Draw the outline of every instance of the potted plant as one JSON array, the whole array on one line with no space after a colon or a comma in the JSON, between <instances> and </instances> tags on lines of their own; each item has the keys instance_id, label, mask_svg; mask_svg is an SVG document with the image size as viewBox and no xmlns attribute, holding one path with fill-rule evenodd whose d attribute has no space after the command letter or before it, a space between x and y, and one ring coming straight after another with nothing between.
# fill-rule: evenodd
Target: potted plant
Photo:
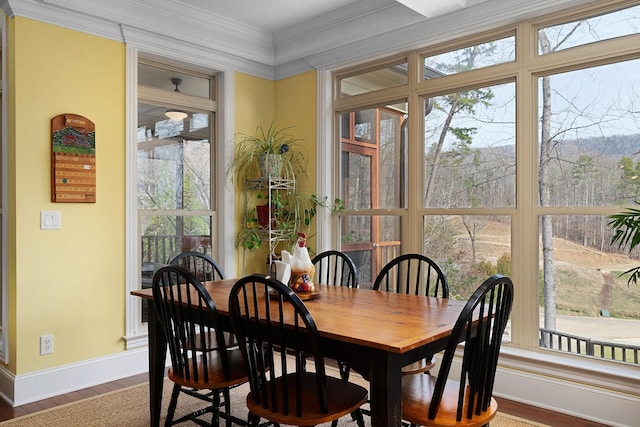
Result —
<instances>
[{"instance_id":1,"label":"potted plant","mask_svg":"<svg viewBox=\"0 0 640 427\"><path fill-rule=\"evenodd\" d=\"M331 204L326 196L322 197L302 191L274 193L271 200L272 208L272 229L279 231L280 241L287 251L296 243L300 230L309 236L309 230L312 220L317 213L318 208L325 208L333 212L338 212L344 209L343 201L337 197ZM260 214L258 214L259 229L247 230L241 230L238 234L236 240L236 246L251 250L261 248L260 244L255 241L269 224L267 220L260 221ZM256 200L266 200L266 195L259 192L256 196Z\"/></svg>"},{"instance_id":2,"label":"potted plant","mask_svg":"<svg viewBox=\"0 0 640 427\"><path fill-rule=\"evenodd\" d=\"M294 127L287 127L279 129L275 128L274 121L265 131L264 126L257 126L255 134L251 135L241 133L237 135L237 139L234 149L234 157L229 166L228 172L232 179L257 178L269 176L294 180L297 174L302 173L306 170L306 163L304 147L299 144L300 139L293 136L288 132Z\"/></svg>"},{"instance_id":3,"label":"potted plant","mask_svg":"<svg viewBox=\"0 0 640 427\"><path fill-rule=\"evenodd\" d=\"M259 217L258 217L256 208L252 208L250 209L249 209L246 215L246 219L245 228L251 229L256 228L259 226Z\"/></svg>"}]
</instances>

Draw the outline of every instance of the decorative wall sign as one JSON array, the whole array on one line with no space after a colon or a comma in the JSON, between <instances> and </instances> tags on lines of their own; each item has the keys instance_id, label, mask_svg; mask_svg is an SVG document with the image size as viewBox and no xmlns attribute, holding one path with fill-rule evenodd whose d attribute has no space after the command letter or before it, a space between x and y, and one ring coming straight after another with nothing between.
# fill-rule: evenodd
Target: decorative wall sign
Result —
<instances>
[{"instance_id":1,"label":"decorative wall sign","mask_svg":"<svg viewBox=\"0 0 640 427\"><path fill-rule=\"evenodd\" d=\"M95 126L93 122L82 116L74 114L62 114L51 119L52 145L52 167L51 190L52 202L96 203L96 170L95 147Z\"/></svg>"}]
</instances>

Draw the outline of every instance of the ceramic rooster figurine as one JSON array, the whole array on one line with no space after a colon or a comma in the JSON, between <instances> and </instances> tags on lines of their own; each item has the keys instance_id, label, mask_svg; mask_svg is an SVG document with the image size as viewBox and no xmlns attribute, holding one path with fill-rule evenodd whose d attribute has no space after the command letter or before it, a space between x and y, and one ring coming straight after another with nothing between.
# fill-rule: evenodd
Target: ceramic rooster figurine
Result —
<instances>
[{"instance_id":1,"label":"ceramic rooster figurine","mask_svg":"<svg viewBox=\"0 0 640 427\"><path fill-rule=\"evenodd\" d=\"M306 244L306 235L299 231L297 243L295 246L291 260L291 273L290 286L294 292L313 292L315 289L313 278L315 274L315 267L311 261Z\"/></svg>"}]
</instances>

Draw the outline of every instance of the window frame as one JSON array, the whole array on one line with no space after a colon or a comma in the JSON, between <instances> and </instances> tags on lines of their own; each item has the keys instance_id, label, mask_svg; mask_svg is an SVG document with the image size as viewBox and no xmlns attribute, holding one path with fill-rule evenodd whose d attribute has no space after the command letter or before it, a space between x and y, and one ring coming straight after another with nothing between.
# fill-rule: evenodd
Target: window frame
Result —
<instances>
[{"instance_id":1,"label":"window frame","mask_svg":"<svg viewBox=\"0 0 640 427\"><path fill-rule=\"evenodd\" d=\"M406 86L346 97L334 96L332 106L335 127L339 126L339 113L387 103L404 96L409 100L409 111L419 111L423 98L480 86L484 87L511 82L516 82L516 202L514 207L484 209L480 208L422 208L419 203L423 194L423 154L421 150L421 136L424 132L423 122L409 120L409 181L418 184L408 190L410 195L408 209L354 211L346 210L338 214L342 218L353 215L398 215L407 226L403 226L402 244L404 252L422 252L420 219L425 215L502 215L510 217L511 231L512 276L515 283L521 283L516 294L512 316L512 340L508 347L511 353L526 357L555 359L575 369L593 372L612 368L612 362L585 359L570 355L553 353L539 347L538 329L539 308L530 301L538 301L538 220L543 215L608 215L617 213L624 207L539 207L537 189L537 172L538 146L526 141L538 141L537 116L537 78L541 75L590 67L632 59L640 58L640 35L633 34L575 47L543 56L537 54L537 35L539 29L546 26L617 10L636 3L629 2L623 5L605 6L600 4L518 23L491 31L469 36L403 54L408 58L409 82ZM504 63L426 81L421 71L424 64L423 57L509 35L516 34L516 61ZM384 58L379 61L335 71L335 79L375 68L390 62ZM334 148L335 171L340 171L340 148L333 139L331 143ZM332 181L335 194L340 195L339 172ZM542 371L535 361L535 371ZM339 130L334 128L334 134L338 136Z\"/></svg>"},{"instance_id":2,"label":"window frame","mask_svg":"<svg viewBox=\"0 0 640 427\"><path fill-rule=\"evenodd\" d=\"M234 74L232 70L220 70L215 65L189 64L186 59L177 59L151 52L143 51L132 45L126 46L127 67L127 91L126 206L126 332L123 337L127 350L145 349L148 344L148 329L146 323L141 323L140 300L129 293L140 288L141 262L137 199L137 144L138 104L141 92L146 101L152 100L166 106L180 106L187 100L190 108L211 114L212 120L210 124L211 130L211 208L203 212L212 213L212 239L217 242L217 261L224 271L235 272L236 268L235 253L233 242L234 233L235 197L232 186L228 186L225 165L231 161L233 154L232 146L223 142L232 139L234 128L233 100ZM164 66L170 69L188 70L190 73L215 76L214 84L210 86L212 99L199 98L183 94L175 94L148 87L138 88L138 64L140 60ZM188 213L196 215L204 211L194 211Z\"/></svg>"}]
</instances>

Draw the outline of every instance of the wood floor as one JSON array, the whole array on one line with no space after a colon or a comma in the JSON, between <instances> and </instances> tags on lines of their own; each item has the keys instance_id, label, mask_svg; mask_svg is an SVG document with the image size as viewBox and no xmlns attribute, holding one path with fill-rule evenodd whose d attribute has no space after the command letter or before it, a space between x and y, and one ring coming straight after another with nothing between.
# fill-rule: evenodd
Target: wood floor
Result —
<instances>
[{"instance_id":1,"label":"wood floor","mask_svg":"<svg viewBox=\"0 0 640 427\"><path fill-rule=\"evenodd\" d=\"M123 388L148 382L148 375L145 373L85 389L16 407L12 407L0 399L0 421L3 421L76 401ZM606 425L592 422L573 417L507 400L496 398L501 412L527 419L552 426L564 427L568 426L575 427L607 427Z\"/></svg>"}]
</instances>

